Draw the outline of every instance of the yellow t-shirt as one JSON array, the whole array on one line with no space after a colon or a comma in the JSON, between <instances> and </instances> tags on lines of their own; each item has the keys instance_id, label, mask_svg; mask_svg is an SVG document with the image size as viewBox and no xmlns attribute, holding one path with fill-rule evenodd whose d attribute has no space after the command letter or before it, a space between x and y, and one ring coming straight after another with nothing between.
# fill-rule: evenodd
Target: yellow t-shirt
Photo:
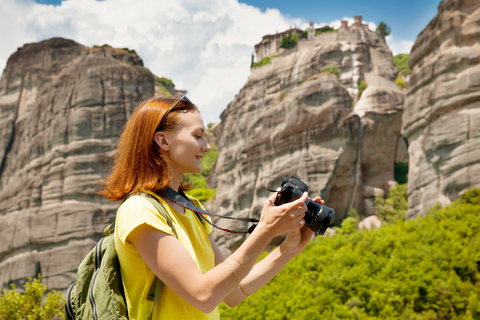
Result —
<instances>
[{"instance_id":1,"label":"yellow t-shirt","mask_svg":"<svg viewBox=\"0 0 480 320\"><path fill-rule=\"evenodd\" d=\"M128 310L130 319L141 320L148 319L153 306L153 301L146 299L155 278L154 274L142 259L139 253L130 241L129 237L134 229L145 224L170 235L175 236L164 218L150 202L142 197L133 195L118 208L115 229L115 244L121 267L121 273L124 284ZM213 227L206 222L204 227L194 212L186 209L184 214L179 213L165 201L153 193L149 192L160 200L170 216L178 236L178 239L188 252L201 272L205 273L215 266L215 256L208 237ZM205 314L188 303L167 286L164 285L161 294L154 311L153 319L182 319L207 320L220 319L218 307L211 313ZM190 198L196 206L201 207L200 202L194 198ZM162 257L163 260L169 257Z\"/></svg>"}]
</instances>

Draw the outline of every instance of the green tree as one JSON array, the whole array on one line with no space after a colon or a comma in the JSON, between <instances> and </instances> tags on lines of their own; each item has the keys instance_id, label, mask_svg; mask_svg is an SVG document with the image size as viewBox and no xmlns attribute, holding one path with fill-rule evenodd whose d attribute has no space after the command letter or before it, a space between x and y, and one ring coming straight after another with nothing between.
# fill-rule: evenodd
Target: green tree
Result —
<instances>
[{"instance_id":1,"label":"green tree","mask_svg":"<svg viewBox=\"0 0 480 320\"><path fill-rule=\"evenodd\" d=\"M288 49L292 48L296 46L299 39L299 37L297 33L295 32L291 32L287 35L284 35L279 45L280 48Z\"/></svg>"},{"instance_id":2,"label":"green tree","mask_svg":"<svg viewBox=\"0 0 480 320\"><path fill-rule=\"evenodd\" d=\"M352 228L353 213L335 235L323 237L318 236L271 281L236 307L231 309L222 304L220 308L222 318L247 320L262 319L355 319L363 320L400 319L428 319L469 320L480 319L480 213L480 189L471 189L463 194L459 199L443 209L436 206L430 209L425 216L408 221L400 220L382 225L378 230L369 231ZM396 192L405 194L398 186Z\"/></svg>"},{"instance_id":3,"label":"green tree","mask_svg":"<svg viewBox=\"0 0 480 320\"><path fill-rule=\"evenodd\" d=\"M62 294L60 292L52 291L46 294L47 287L41 282L40 274L37 279L29 278L29 281L25 284L23 293L17 291L15 285L12 284L10 290L2 289L0 297L0 319L30 319L35 320L58 319L64 319L64 307L65 301Z\"/></svg>"},{"instance_id":4,"label":"green tree","mask_svg":"<svg viewBox=\"0 0 480 320\"><path fill-rule=\"evenodd\" d=\"M381 21L377 27L376 32L380 35L384 37L388 36L389 35L391 31L389 26L386 23L382 22Z\"/></svg>"},{"instance_id":5,"label":"green tree","mask_svg":"<svg viewBox=\"0 0 480 320\"><path fill-rule=\"evenodd\" d=\"M317 30L315 30L315 35L317 35L323 33L335 32L338 31L333 28L329 26L325 26L323 27L322 27Z\"/></svg>"},{"instance_id":6,"label":"green tree","mask_svg":"<svg viewBox=\"0 0 480 320\"><path fill-rule=\"evenodd\" d=\"M393 61L396 68L399 72L399 76L407 76L411 74L411 70L408 65L409 56L411 56L408 54L398 54L393 57Z\"/></svg>"}]
</instances>

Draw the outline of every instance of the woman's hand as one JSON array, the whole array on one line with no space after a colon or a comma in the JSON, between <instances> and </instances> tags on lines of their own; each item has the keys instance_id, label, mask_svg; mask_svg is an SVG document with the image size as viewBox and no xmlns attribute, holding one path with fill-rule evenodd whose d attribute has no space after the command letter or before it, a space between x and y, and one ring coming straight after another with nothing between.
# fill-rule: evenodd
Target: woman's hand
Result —
<instances>
[{"instance_id":1,"label":"woman's hand","mask_svg":"<svg viewBox=\"0 0 480 320\"><path fill-rule=\"evenodd\" d=\"M283 252L288 254L297 255L305 248L312 238L314 233L310 228L304 226L305 222L302 218L298 228L296 228L290 232L287 236L285 240L280 247ZM312 200L323 206L324 202L321 197L317 197Z\"/></svg>"},{"instance_id":2,"label":"woman's hand","mask_svg":"<svg viewBox=\"0 0 480 320\"><path fill-rule=\"evenodd\" d=\"M305 202L309 197L306 191L300 198L294 201L277 206L274 204L277 194L277 193L272 194L265 202L260 220L256 229L264 231L266 233L272 238L284 234L301 227L301 222L307 209Z\"/></svg>"}]
</instances>

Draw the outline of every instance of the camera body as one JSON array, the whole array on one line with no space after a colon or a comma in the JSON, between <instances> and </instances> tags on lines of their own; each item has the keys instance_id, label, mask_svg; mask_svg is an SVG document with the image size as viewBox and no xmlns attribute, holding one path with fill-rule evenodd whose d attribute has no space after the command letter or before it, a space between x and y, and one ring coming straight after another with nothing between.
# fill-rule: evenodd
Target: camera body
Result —
<instances>
[{"instance_id":1,"label":"camera body","mask_svg":"<svg viewBox=\"0 0 480 320\"><path fill-rule=\"evenodd\" d=\"M307 211L304 218L305 222L305 225L318 234L323 235L329 226L331 220L335 214L334 210L324 205L321 205L312 200L308 199L305 203L307 207ZM290 178L286 177L283 181L280 188L276 190L278 192L275 205L279 205L293 201L300 198L305 191L308 191L308 186L297 177L294 176Z\"/></svg>"}]
</instances>

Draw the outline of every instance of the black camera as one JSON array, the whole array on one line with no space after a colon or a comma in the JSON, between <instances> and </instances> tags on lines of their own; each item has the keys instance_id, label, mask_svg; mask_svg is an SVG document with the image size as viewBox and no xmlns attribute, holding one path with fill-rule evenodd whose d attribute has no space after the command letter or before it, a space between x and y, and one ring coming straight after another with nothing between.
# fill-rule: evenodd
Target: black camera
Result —
<instances>
[{"instance_id":1,"label":"black camera","mask_svg":"<svg viewBox=\"0 0 480 320\"><path fill-rule=\"evenodd\" d=\"M305 222L305 225L318 234L323 235L329 226L331 220L335 214L334 210L324 205L321 205L312 200L308 199L305 203L307 207L307 211L304 218ZM274 205L279 205L293 201L300 198L305 191L308 191L308 186L297 177L291 177L290 180L287 176L281 184L281 188L277 189L278 194Z\"/></svg>"}]
</instances>

